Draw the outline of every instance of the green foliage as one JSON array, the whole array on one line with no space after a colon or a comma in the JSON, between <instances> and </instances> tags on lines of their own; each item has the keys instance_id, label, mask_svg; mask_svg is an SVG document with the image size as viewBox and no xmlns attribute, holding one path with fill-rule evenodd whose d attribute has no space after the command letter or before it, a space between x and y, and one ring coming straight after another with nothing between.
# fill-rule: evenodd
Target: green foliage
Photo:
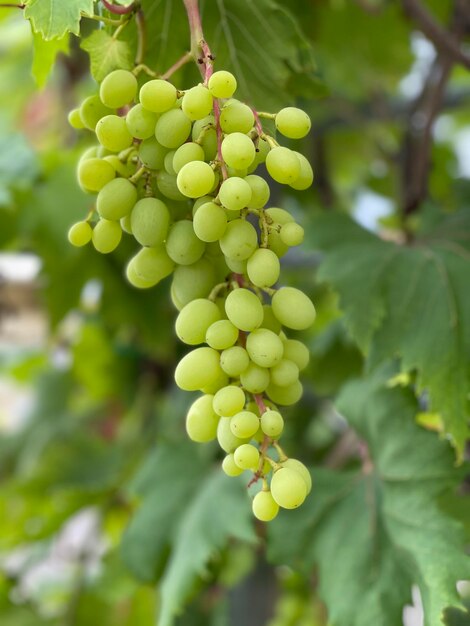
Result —
<instances>
[{"instance_id":1,"label":"green foliage","mask_svg":"<svg viewBox=\"0 0 470 626\"><path fill-rule=\"evenodd\" d=\"M65 2L56 2L53 0L29 0L26 2L25 17L30 20L34 31L43 35L45 40L60 39L68 32L78 35L81 13L93 14L93 6L94 0L68 0Z\"/></svg>"},{"instance_id":2,"label":"green foliage","mask_svg":"<svg viewBox=\"0 0 470 626\"><path fill-rule=\"evenodd\" d=\"M117 68L126 69L132 69L133 65L133 61L131 49L128 43L114 38L103 30L94 30L91 35L82 41L81 46L90 56L91 72L96 81L101 82L108 73Z\"/></svg>"},{"instance_id":3,"label":"green foliage","mask_svg":"<svg viewBox=\"0 0 470 626\"><path fill-rule=\"evenodd\" d=\"M34 55L32 69L32 73L39 88L44 87L56 60L58 53L69 53L69 35L67 34L60 38L49 40L44 39L40 33L34 32L33 37Z\"/></svg>"}]
</instances>

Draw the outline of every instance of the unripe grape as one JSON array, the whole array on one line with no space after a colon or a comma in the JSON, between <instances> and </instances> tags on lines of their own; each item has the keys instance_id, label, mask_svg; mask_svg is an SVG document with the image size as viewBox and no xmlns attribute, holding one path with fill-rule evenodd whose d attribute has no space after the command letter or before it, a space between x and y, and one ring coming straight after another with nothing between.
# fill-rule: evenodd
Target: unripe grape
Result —
<instances>
[{"instance_id":1,"label":"unripe grape","mask_svg":"<svg viewBox=\"0 0 470 626\"><path fill-rule=\"evenodd\" d=\"M200 347L187 354L178 364L175 371L175 380L178 387L186 391L195 391L204 388L213 382L220 375L219 353L211 348L207 347Z\"/></svg>"},{"instance_id":2,"label":"unripe grape","mask_svg":"<svg viewBox=\"0 0 470 626\"><path fill-rule=\"evenodd\" d=\"M295 107L287 107L280 110L275 117L275 124L278 131L286 137L293 139L299 139L305 137L311 129L311 122L307 113L300 109Z\"/></svg>"},{"instance_id":3,"label":"unripe grape","mask_svg":"<svg viewBox=\"0 0 470 626\"><path fill-rule=\"evenodd\" d=\"M190 439L199 443L203 443L211 441L215 439L217 434L217 428L219 417L212 409L212 404L213 396L209 394L205 394L194 401L188 411L186 418L186 430Z\"/></svg>"},{"instance_id":4,"label":"unripe grape","mask_svg":"<svg viewBox=\"0 0 470 626\"><path fill-rule=\"evenodd\" d=\"M191 221L187 220L180 220L172 225L169 231L166 243L168 255L177 263L181 265L189 265L194 263L202 257L206 245L198 238L194 232Z\"/></svg>"},{"instance_id":5,"label":"unripe grape","mask_svg":"<svg viewBox=\"0 0 470 626\"><path fill-rule=\"evenodd\" d=\"M174 267L174 263L167 254L164 246L161 244L154 247L147 247L143 248L130 260L126 270L127 277L130 283L139 288L147 288L155 285L172 273Z\"/></svg>"},{"instance_id":6,"label":"unripe grape","mask_svg":"<svg viewBox=\"0 0 470 626\"><path fill-rule=\"evenodd\" d=\"M248 366L240 375L240 381L242 385L249 393L258 394L263 392L268 388L270 380L270 375L269 370L251 362Z\"/></svg>"},{"instance_id":7,"label":"unripe grape","mask_svg":"<svg viewBox=\"0 0 470 626\"><path fill-rule=\"evenodd\" d=\"M189 119L194 121L202 119L208 115L212 111L213 99L209 90L204 85L198 85L185 92L182 101L182 109Z\"/></svg>"},{"instance_id":8,"label":"unripe grape","mask_svg":"<svg viewBox=\"0 0 470 626\"><path fill-rule=\"evenodd\" d=\"M177 183L177 177L168 173L168 172L164 170L160 170L157 175L157 187L161 194L167 198L179 202L186 201L187 197L182 194L178 188Z\"/></svg>"},{"instance_id":9,"label":"unripe grape","mask_svg":"<svg viewBox=\"0 0 470 626\"><path fill-rule=\"evenodd\" d=\"M68 121L71 127L75 129L81 129L85 128L85 125L82 120L80 114L80 108L76 108L71 110L68 114Z\"/></svg>"},{"instance_id":10,"label":"unripe grape","mask_svg":"<svg viewBox=\"0 0 470 626\"><path fill-rule=\"evenodd\" d=\"M240 346L233 346L233 347L223 350L220 357L220 365L224 372L231 377L239 377L249 366L250 362L248 354L245 349ZM269 382L269 373L268 375L268 384Z\"/></svg>"},{"instance_id":11,"label":"unripe grape","mask_svg":"<svg viewBox=\"0 0 470 626\"><path fill-rule=\"evenodd\" d=\"M87 244L91 240L92 236L92 229L90 225L87 221L81 221L76 223L71 226L68 232L68 239L71 244L76 247L81 247Z\"/></svg>"},{"instance_id":12,"label":"unripe grape","mask_svg":"<svg viewBox=\"0 0 470 626\"><path fill-rule=\"evenodd\" d=\"M207 202L199 207L194 216L193 221L193 228L198 238L205 242L214 242L219 240L225 233L227 226L227 217L223 208L213 202Z\"/></svg>"},{"instance_id":13,"label":"unripe grape","mask_svg":"<svg viewBox=\"0 0 470 626\"><path fill-rule=\"evenodd\" d=\"M215 128L215 120L213 115L209 115L204 118L195 122L194 122L191 135L193 142L197 142L203 148L205 156L205 160L209 161L215 159L217 152L217 136Z\"/></svg>"},{"instance_id":14,"label":"unripe grape","mask_svg":"<svg viewBox=\"0 0 470 626\"><path fill-rule=\"evenodd\" d=\"M294 362L283 358L278 364L271 368L271 380L274 385L282 387L292 385L298 380L299 374L299 368Z\"/></svg>"},{"instance_id":15,"label":"unripe grape","mask_svg":"<svg viewBox=\"0 0 470 626\"><path fill-rule=\"evenodd\" d=\"M237 177L232 177L225 180L222 184L219 191L219 198L224 207L232 211L237 211L247 206L251 200L252 194L250 186L243 178Z\"/></svg>"},{"instance_id":16,"label":"unripe grape","mask_svg":"<svg viewBox=\"0 0 470 626\"><path fill-rule=\"evenodd\" d=\"M293 339L288 339L284 341L284 359L290 360L296 364L300 371L304 370L308 366L310 358L310 353L307 347L301 341Z\"/></svg>"},{"instance_id":17,"label":"unripe grape","mask_svg":"<svg viewBox=\"0 0 470 626\"><path fill-rule=\"evenodd\" d=\"M137 241L144 246L154 246L161 243L166 239L169 227L170 219L170 214L166 205L159 199L148 197L138 201L135 205L130 216L131 224L131 231Z\"/></svg>"},{"instance_id":18,"label":"unripe grape","mask_svg":"<svg viewBox=\"0 0 470 626\"><path fill-rule=\"evenodd\" d=\"M237 413L233 416L230 422L230 427L233 434L241 438L245 438L249 439L253 437L258 430L259 426L259 418L254 412L244 410Z\"/></svg>"},{"instance_id":19,"label":"unripe grape","mask_svg":"<svg viewBox=\"0 0 470 626\"><path fill-rule=\"evenodd\" d=\"M271 177L277 182L285 184L291 184L295 182L300 175L301 171L301 167L300 162L297 156L293 151L285 147L279 146L271 149L266 158L266 167Z\"/></svg>"},{"instance_id":20,"label":"unripe grape","mask_svg":"<svg viewBox=\"0 0 470 626\"><path fill-rule=\"evenodd\" d=\"M235 449L244 444L247 440L236 437L232 432L230 428L230 417L220 417L217 430L217 439L220 446L226 453L232 453Z\"/></svg>"},{"instance_id":21,"label":"unripe grape","mask_svg":"<svg viewBox=\"0 0 470 626\"><path fill-rule=\"evenodd\" d=\"M222 108L220 118L220 126L225 133L234 133L232 132L248 133L252 128L254 124L254 116L250 107L238 101L231 101Z\"/></svg>"},{"instance_id":22,"label":"unripe grape","mask_svg":"<svg viewBox=\"0 0 470 626\"><path fill-rule=\"evenodd\" d=\"M272 497L279 506L286 509L292 509L296 508L302 504L306 498L307 492L305 481L299 473L287 467L283 467L274 472L270 485Z\"/></svg>"},{"instance_id":23,"label":"unripe grape","mask_svg":"<svg viewBox=\"0 0 470 626\"><path fill-rule=\"evenodd\" d=\"M225 309L228 319L239 329L245 331L252 331L259 327L263 318L263 307L258 297L252 292L243 288L238 288L228 294L225 303Z\"/></svg>"},{"instance_id":24,"label":"unripe grape","mask_svg":"<svg viewBox=\"0 0 470 626\"><path fill-rule=\"evenodd\" d=\"M177 97L177 90L170 82L159 79L151 80L144 84L140 90L139 97L141 103L146 110L156 113L162 113L170 110L175 104Z\"/></svg>"},{"instance_id":25,"label":"unripe grape","mask_svg":"<svg viewBox=\"0 0 470 626\"><path fill-rule=\"evenodd\" d=\"M103 254L107 254L113 251L120 243L122 235L122 230L118 222L112 221L105 219L100 219L93 229L92 236L92 241L94 246L97 251Z\"/></svg>"},{"instance_id":26,"label":"unripe grape","mask_svg":"<svg viewBox=\"0 0 470 626\"><path fill-rule=\"evenodd\" d=\"M205 338L206 343L211 347L218 350L224 350L234 345L238 339L239 333L238 329L228 320L224 319L220 319L213 323L208 327Z\"/></svg>"},{"instance_id":27,"label":"unripe grape","mask_svg":"<svg viewBox=\"0 0 470 626\"><path fill-rule=\"evenodd\" d=\"M226 417L230 417L241 411L245 404L246 400L244 391L241 388L234 385L230 385L221 389L215 394L213 402L213 408L218 415Z\"/></svg>"},{"instance_id":28,"label":"unripe grape","mask_svg":"<svg viewBox=\"0 0 470 626\"><path fill-rule=\"evenodd\" d=\"M127 114L126 119L127 128L132 136L139 139L147 139L154 136L156 124L158 117L158 115L144 108L140 103L132 107Z\"/></svg>"},{"instance_id":29,"label":"unripe grape","mask_svg":"<svg viewBox=\"0 0 470 626\"><path fill-rule=\"evenodd\" d=\"M132 143L133 139L127 127L125 119L114 115L107 115L99 120L95 128L96 135L101 145L112 152L119 152L129 147Z\"/></svg>"},{"instance_id":30,"label":"unripe grape","mask_svg":"<svg viewBox=\"0 0 470 626\"><path fill-rule=\"evenodd\" d=\"M266 392L272 401L279 405L285 406L289 406L297 403L302 396L303 390L302 384L297 379L293 384L286 386L278 386L270 383L266 390Z\"/></svg>"},{"instance_id":31,"label":"unripe grape","mask_svg":"<svg viewBox=\"0 0 470 626\"><path fill-rule=\"evenodd\" d=\"M177 317L175 324L175 330L179 339L185 343L191 345L196 345L204 342L206 333L209 326L221 318L220 312L216 304L210 300L201 298L186 304Z\"/></svg>"},{"instance_id":32,"label":"unripe grape","mask_svg":"<svg viewBox=\"0 0 470 626\"><path fill-rule=\"evenodd\" d=\"M213 73L208 82L208 88L214 98L231 98L233 95L237 87L237 82L235 77L232 73L222 70Z\"/></svg>"},{"instance_id":33,"label":"unripe grape","mask_svg":"<svg viewBox=\"0 0 470 626\"><path fill-rule=\"evenodd\" d=\"M287 252L289 247L281 240L279 232L275 230L285 223L294 222L293 216L288 212L282 209L274 207L265 209L264 213L268 220L272 220L272 224L269 224L268 246L278 257L282 257ZM262 228L262 222L260 218L260 228Z\"/></svg>"},{"instance_id":34,"label":"unripe grape","mask_svg":"<svg viewBox=\"0 0 470 626\"><path fill-rule=\"evenodd\" d=\"M296 190L305 190L310 187L313 181L314 177L313 171L311 166L309 162L306 157L302 154L294 151L297 156L299 160L300 166L300 174L298 178L289 185Z\"/></svg>"},{"instance_id":35,"label":"unripe grape","mask_svg":"<svg viewBox=\"0 0 470 626\"><path fill-rule=\"evenodd\" d=\"M133 171L132 165L129 163L124 163L117 155L113 154L105 155L101 160L109 164L113 168L114 172L124 178L128 178L132 175Z\"/></svg>"},{"instance_id":36,"label":"unripe grape","mask_svg":"<svg viewBox=\"0 0 470 626\"><path fill-rule=\"evenodd\" d=\"M243 473L244 470L238 467L235 462L233 453L230 453L223 459L222 464L222 469L227 476L233 477L238 476Z\"/></svg>"},{"instance_id":37,"label":"unripe grape","mask_svg":"<svg viewBox=\"0 0 470 626\"><path fill-rule=\"evenodd\" d=\"M248 221L241 219L236 219L229 222L223 235L220 239L220 247L225 256L235 260L242 261L249 258L257 248L258 242L258 235L255 228Z\"/></svg>"},{"instance_id":38,"label":"unripe grape","mask_svg":"<svg viewBox=\"0 0 470 626\"><path fill-rule=\"evenodd\" d=\"M264 434L271 438L276 439L280 436L283 430L284 426L284 421L281 414L277 411L273 410L266 410L261 416L261 428Z\"/></svg>"},{"instance_id":39,"label":"unripe grape","mask_svg":"<svg viewBox=\"0 0 470 626\"><path fill-rule=\"evenodd\" d=\"M255 158L251 165L248 169L248 173L250 174L255 171L260 164L265 162L267 155L270 151L270 147L268 143L263 139L259 139L257 143Z\"/></svg>"},{"instance_id":40,"label":"unripe grape","mask_svg":"<svg viewBox=\"0 0 470 626\"><path fill-rule=\"evenodd\" d=\"M115 178L115 171L111 164L103 159L95 158L89 158L79 162L77 173L79 184L86 190L92 192L98 192L109 182Z\"/></svg>"},{"instance_id":41,"label":"unripe grape","mask_svg":"<svg viewBox=\"0 0 470 626\"><path fill-rule=\"evenodd\" d=\"M198 209L204 204L208 202L213 202L215 197L210 195L206 195L201 197L194 200L193 204L192 213L193 217L194 217Z\"/></svg>"},{"instance_id":42,"label":"unripe grape","mask_svg":"<svg viewBox=\"0 0 470 626\"><path fill-rule=\"evenodd\" d=\"M246 349L252 361L258 365L265 368L270 368L279 363L282 358L284 347L282 342L278 335L267 329L259 328L249 334L246 341Z\"/></svg>"},{"instance_id":43,"label":"unripe grape","mask_svg":"<svg viewBox=\"0 0 470 626\"><path fill-rule=\"evenodd\" d=\"M137 191L134 185L126 179L122 178L115 178L105 185L98 194L96 204L96 208L101 217L109 220L113 220L117 221L131 212L137 200Z\"/></svg>"},{"instance_id":44,"label":"unripe grape","mask_svg":"<svg viewBox=\"0 0 470 626\"><path fill-rule=\"evenodd\" d=\"M254 497L252 505L252 510L255 517L261 521L268 522L274 519L277 515L279 511L279 506L274 499L270 491L260 491Z\"/></svg>"},{"instance_id":45,"label":"unripe grape","mask_svg":"<svg viewBox=\"0 0 470 626\"><path fill-rule=\"evenodd\" d=\"M315 307L308 296L298 289L291 287L282 287L276 292L272 298L272 305L273 313L284 326L297 330L303 330L309 328L314 322L316 315Z\"/></svg>"},{"instance_id":46,"label":"unripe grape","mask_svg":"<svg viewBox=\"0 0 470 626\"><path fill-rule=\"evenodd\" d=\"M234 452L234 460L237 466L245 470L251 469L256 470L259 462L259 451L256 447L251 444L245 443L236 448Z\"/></svg>"},{"instance_id":47,"label":"unripe grape","mask_svg":"<svg viewBox=\"0 0 470 626\"><path fill-rule=\"evenodd\" d=\"M94 131L99 120L105 116L113 113L113 110L105 106L96 94L85 99L82 103L79 110L80 118L84 126L90 130Z\"/></svg>"},{"instance_id":48,"label":"unripe grape","mask_svg":"<svg viewBox=\"0 0 470 626\"><path fill-rule=\"evenodd\" d=\"M277 334L281 332L282 325L277 319L272 311L272 307L268 304L263 305L263 310L264 314L263 319L261 326L270 330Z\"/></svg>"},{"instance_id":49,"label":"unripe grape","mask_svg":"<svg viewBox=\"0 0 470 626\"><path fill-rule=\"evenodd\" d=\"M279 234L282 242L291 247L299 245L303 242L304 236L304 229L298 224L294 222L289 222L282 226Z\"/></svg>"},{"instance_id":50,"label":"unripe grape","mask_svg":"<svg viewBox=\"0 0 470 626\"><path fill-rule=\"evenodd\" d=\"M180 146L175 152L173 158L173 167L176 173L180 171L184 165L194 161L205 161L205 156L203 148L198 144L194 142L188 142Z\"/></svg>"},{"instance_id":51,"label":"unripe grape","mask_svg":"<svg viewBox=\"0 0 470 626\"><path fill-rule=\"evenodd\" d=\"M252 192L250 200L248 204L249 208L257 208L259 209L264 207L268 201L270 196L270 191L268 183L260 176L252 174L245 177L245 181L249 184Z\"/></svg>"},{"instance_id":52,"label":"unripe grape","mask_svg":"<svg viewBox=\"0 0 470 626\"><path fill-rule=\"evenodd\" d=\"M166 148L175 149L185 142L189 135L191 130L191 122L181 109L171 109L160 116L157 122L155 130L155 135L158 142ZM300 172L300 164L299 169Z\"/></svg>"},{"instance_id":53,"label":"unripe grape","mask_svg":"<svg viewBox=\"0 0 470 626\"><path fill-rule=\"evenodd\" d=\"M307 491L307 494L310 493L312 486L312 480L311 475L309 471L305 465L300 461L296 459L290 458L282 462L282 466L298 472L303 479L305 483Z\"/></svg>"},{"instance_id":54,"label":"unripe grape","mask_svg":"<svg viewBox=\"0 0 470 626\"><path fill-rule=\"evenodd\" d=\"M100 86L100 98L105 105L111 108L120 108L134 100L137 92L137 80L134 74L128 70L118 69L113 71L105 77Z\"/></svg>"},{"instance_id":55,"label":"unripe grape","mask_svg":"<svg viewBox=\"0 0 470 626\"><path fill-rule=\"evenodd\" d=\"M203 161L192 161L182 167L177 176L177 186L181 193L187 197L194 198L201 197L207 194L213 187L215 180L214 172L211 166Z\"/></svg>"},{"instance_id":56,"label":"unripe grape","mask_svg":"<svg viewBox=\"0 0 470 626\"><path fill-rule=\"evenodd\" d=\"M122 228L123 232L132 235L131 219L131 215L130 214L125 216L119 220L121 228Z\"/></svg>"},{"instance_id":57,"label":"unripe grape","mask_svg":"<svg viewBox=\"0 0 470 626\"><path fill-rule=\"evenodd\" d=\"M255 148L252 140L245 134L239 132L235 132L228 135L223 139L221 146L222 156L226 164L231 167L237 169L241 169L249 167L255 158Z\"/></svg>"},{"instance_id":58,"label":"unripe grape","mask_svg":"<svg viewBox=\"0 0 470 626\"><path fill-rule=\"evenodd\" d=\"M249 278L254 285L262 288L271 286L278 281L280 273L280 264L279 259L275 253L271 250L266 248L258 248L247 261L247 273Z\"/></svg>"},{"instance_id":59,"label":"unripe grape","mask_svg":"<svg viewBox=\"0 0 470 626\"><path fill-rule=\"evenodd\" d=\"M159 170L163 168L165 155L168 153L168 149L163 146L154 138L146 139L140 144L138 152L139 154L139 158L143 164L150 169Z\"/></svg>"},{"instance_id":60,"label":"unripe grape","mask_svg":"<svg viewBox=\"0 0 470 626\"><path fill-rule=\"evenodd\" d=\"M180 265L175 270L173 278L172 289L179 302L183 306L195 298L207 297L216 281L215 269L213 264L205 258L203 258L190 265Z\"/></svg>"}]
</instances>

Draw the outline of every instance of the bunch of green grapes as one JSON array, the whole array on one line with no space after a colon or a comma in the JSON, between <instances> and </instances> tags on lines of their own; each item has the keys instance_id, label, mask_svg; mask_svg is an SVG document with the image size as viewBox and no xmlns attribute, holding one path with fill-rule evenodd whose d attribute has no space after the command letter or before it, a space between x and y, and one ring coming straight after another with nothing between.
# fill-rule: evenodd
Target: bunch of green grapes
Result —
<instances>
[{"instance_id":1,"label":"bunch of green grapes","mask_svg":"<svg viewBox=\"0 0 470 626\"><path fill-rule=\"evenodd\" d=\"M311 475L300 461L287 458L278 443L285 424L279 407L295 404L303 394L299 374L310 361L307 346L286 334L291 330L307 330L315 320L315 307L307 295L290 286L277 287L280 275L280 257L303 241L303 229L285 209L269 206L270 190L268 182L255 171L263 163L271 179L299 190L307 189L314 179L311 167L304 155L283 146L264 132L257 112L233 97L237 85L235 77L227 71L210 72L206 82L180 92L167 80L150 79L139 88L134 72L115 70L102 81L99 94L89 97L68 116L74 128L86 128L96 133L97 145L85 151L78 164L79 185L97 198L86 219L71 226L68 240L77 247L92 242L97 251L106 254L117 248L124 232L134 237L140 247L125 267L128 281L137 288L150 288L171 274L171 298L178 312L175 331L182 342L195 347L177 365L175 381L182 390L202 392L187 413L186 427L189 438L200 443L216 439L226 454L221 467L231 477L250 470L261 489L253 498L253 515L266 522L276 517L280 506L287 509L299 507L311 489ZM259 114L274 119L276 130L290 139L302 138L310 131L310 119L304 111L289 106L274 114Z\"/></svg>"}]
</instances>

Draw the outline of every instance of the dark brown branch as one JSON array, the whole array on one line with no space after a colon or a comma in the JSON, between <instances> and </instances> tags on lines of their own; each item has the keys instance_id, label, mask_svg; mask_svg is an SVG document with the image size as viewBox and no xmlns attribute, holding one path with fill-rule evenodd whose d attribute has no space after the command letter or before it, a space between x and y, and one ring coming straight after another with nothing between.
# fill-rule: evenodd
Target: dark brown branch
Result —
<instances>
[{"instance_id":1,"label":"dark brown branch","mask_svg":"<svg viewBox=\"0 0 470 626\"><path fill-rule=\"evenodd\" d=\"M402 0L403 8L406 14L418 24L420 29L427 38L432 41L436 48L454 61L462 64L468 69L470 69L470 57L461 50L459 43L454 34L441 26L418 0Z\"/></svg>"}]
</instances>

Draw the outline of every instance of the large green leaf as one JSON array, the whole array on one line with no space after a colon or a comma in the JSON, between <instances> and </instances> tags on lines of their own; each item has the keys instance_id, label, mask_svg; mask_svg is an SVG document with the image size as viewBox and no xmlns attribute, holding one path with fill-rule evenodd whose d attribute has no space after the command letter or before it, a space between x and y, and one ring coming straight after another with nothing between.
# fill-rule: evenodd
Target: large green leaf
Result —
<instances>
[{"instance_id":1,"label":"large green leaf","mask_svg":"<svg viewBox=\"0 0 470 626\"><path fill-rule=\"evenodd\" d=\"M460 456L468 431L468 398L470 363L470 302L468 298L470 211L464 211L438 224L434 232L428 232L409 246L387 242L364 230L347 217L339 214L323 216L314 222L311 235L312 244L325 251L325 256L320 268L319 278L330 282L340 295L340 304L345 313L345 321L352 335L369 357L369 365L373 366L389 358L400 356L403 371L417 370L417 382L419 391L428 391L430 410L441 413L446 430L451 436Z\"/></svg>"},{"instance_id":2,"label":"large green leaf","mask_svg":"<svg viewBox=\"0 0 470 626\"><path fill-rule=\"evenodd\" d=\"M319 569L319 590L327 605L332 626L360 626L367 624L394 626L400 622L403 606L409 601L412 584L417 584L421 592L425 614L425 626L439 626L444 607L459 604L455 581L470 577L470 559L464 553L465 539L463 525L440 508L439 502L443 494L451 497L462 477L462 471L455 468L449 444L416 425L413 418L417 408L415 397L409 390L386 388L385 381L390 374L388 370L375 377L351 383L345 387L338 401L338 407L361 437L362 467L356 471L335 471L323 469L314 472L314 488L307 502L297 511L282 515L270 528L269 556L274 562L290 563L307 571L316 563Z\"/></svg>"},{"instance_id":3,"label":"large green leaf","mask_svg":"<svg viewBox=\"0 0 470 626\"><path fill-rule=\"evenodd\" d=\"M69 38L68 33L61 38L50 40L45 40L40 33L33 32L33 43L34 53L32 69L32 73L38 87L44 87L55 62L56 58L59 53L63 53L67 54L69 50Z\"/></svg>"},{"instance_id":4,"label":"large green leaf","mask_svg":"<svg viewBox=\"0 0 470 626\"><path fill-rule=\"evenodd\" d=\"M90 56L91 72L96 81L101 82L109 72L115 69L132 69L133 65L132 51L128 42L117 39L115 39L104 30L95 30L91 35L82 41L81 46Z\"/></svg>"},{"instance_id":5,"label":"large green leaf","mask_svg":"<svg viewBox=\"0 0 470 626\"><path fill-rule=\"evenodd\" d=\"M25 17L30 19L34 31L43 35L44 39L48 40L58 38L62 38L67 32L71 32L77 35L79 34L79 25L82 12L89 15L93 13L93 0L27 0L25 10Z\"/></svg>"}]
</instances>

